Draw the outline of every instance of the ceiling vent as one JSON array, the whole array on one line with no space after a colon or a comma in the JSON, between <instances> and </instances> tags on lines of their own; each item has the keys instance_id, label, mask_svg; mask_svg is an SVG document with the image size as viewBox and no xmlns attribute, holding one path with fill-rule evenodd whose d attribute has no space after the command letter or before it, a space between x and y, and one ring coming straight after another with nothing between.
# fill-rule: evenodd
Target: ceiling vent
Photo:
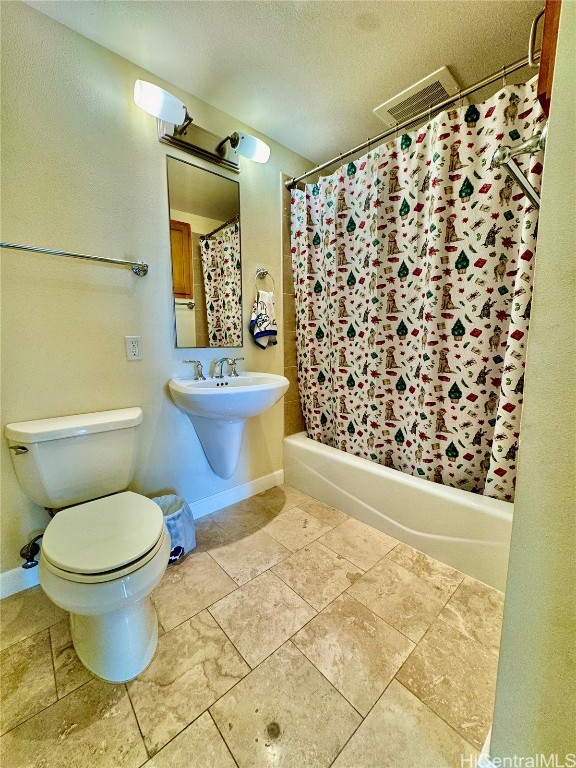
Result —
<instances>
[{"instance_id":1,"label":"ceiling vent","mask_svg":"<svg viewBox=\"0 0 576 768\"><path fill-rule=\"evenodd\" d=\"M375 115L390 127L408 120L425 111L430 110L430 118L439 113L440 109L430 109L434 105L459 92L460 86L450 72L448 68L444 66L385 102L373 110Z\"/></svg>"}]
</instances>

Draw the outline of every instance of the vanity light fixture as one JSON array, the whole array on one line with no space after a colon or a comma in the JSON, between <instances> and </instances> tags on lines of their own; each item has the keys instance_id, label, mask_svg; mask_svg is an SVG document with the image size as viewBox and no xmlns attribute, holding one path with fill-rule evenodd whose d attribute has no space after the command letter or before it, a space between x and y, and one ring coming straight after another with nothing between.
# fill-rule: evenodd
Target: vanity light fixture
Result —
<instances>
[{"instance_id":1,"label":"vanity light fixture","mask_svg":"<svg viewBox=\"0 0 576 768\"><path fill-rule=\"evenodd\" d=\"M270 151L269 146L259 139L246 133L236 132L223 139L193 124L193 119L188 113L186 105L170 93L149 82L137 80L134 89L134 100L137 106L157 118L158 138L162 143L168 144L239 173L240 169L238 154L259 163L265 163L269 159ZM230 147L225 146L229 141Z\"/></svg>"},{"instance_id":2,"label":"vanity light fixture","mask_svg":"<svg viewBox=\"0 0 576 768\"><path fill-rule=\"evenodd\" d=\"M259 163L266 163L270 156L270 148L265 142L249 134L238 132L234 132L220 143L218 147L219 151L225 151L225 144L230 141L230 146L240 154L249 159Z\"/></svg>"}]
</instances>

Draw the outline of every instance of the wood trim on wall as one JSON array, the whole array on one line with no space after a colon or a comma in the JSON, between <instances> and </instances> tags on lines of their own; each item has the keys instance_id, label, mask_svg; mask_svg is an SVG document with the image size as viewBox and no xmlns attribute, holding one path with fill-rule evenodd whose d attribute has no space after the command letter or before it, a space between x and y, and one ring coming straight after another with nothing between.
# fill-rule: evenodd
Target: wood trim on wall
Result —
<instances>
[{"instance_id":1,"label":"wood trim on wall","mask_svg":"<svg viewBox=\"0 0 576 768\"><path fill-rule=\"evenodd\" d=\"M538 91L537 96L544 112L548 116L550 111L550 107L556 50L559 23L561 7L561 0L546 0L540 64L538 83Z\"/></svg>"}]
</instances>

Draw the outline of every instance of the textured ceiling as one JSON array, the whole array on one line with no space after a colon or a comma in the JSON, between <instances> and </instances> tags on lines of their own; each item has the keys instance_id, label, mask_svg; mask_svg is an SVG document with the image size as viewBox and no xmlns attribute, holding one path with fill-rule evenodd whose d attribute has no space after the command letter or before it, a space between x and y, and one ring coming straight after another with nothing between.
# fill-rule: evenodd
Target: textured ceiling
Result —
<instances>
[{"instance_id":1,"label":"textured ceiling","mask_svg":"<svg viewBox=\"0 0 576 768\"><path fill-rule=\"evenodd\" d=\"M371 113L373 108L441 66L447 64L463 88L526 54L530 24L545 0L377 0L251 1L189 0L178 1L28 0L28 4L102 45L237 118L313 161L322 162L383 131L385 126Z\"/></svg>"}]
</instances>

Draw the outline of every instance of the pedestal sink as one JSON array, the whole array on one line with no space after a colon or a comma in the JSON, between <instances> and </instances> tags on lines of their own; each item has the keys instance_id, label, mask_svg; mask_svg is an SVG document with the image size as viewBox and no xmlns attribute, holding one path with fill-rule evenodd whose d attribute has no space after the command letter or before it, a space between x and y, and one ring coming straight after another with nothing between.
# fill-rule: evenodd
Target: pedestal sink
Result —
<instances>
[{"instance_id":1,"label":"pedestal sink","mask_svg":"<svg viewBox=\"0 0 576 768\"><path fill-rule=\"evenodd\" d=\"M195 429L209 463L216 474L225 479L231 477L237 466L241 448L243 432L246 419L264 412L278 402L288 389L289 381L283 376L274 374L245 372L235 377L228 376L218 379L213 378L200 381L188 378L174 378L169 381L169 388L174 402L189 418Z\"/></svg>"}]
</instances>

